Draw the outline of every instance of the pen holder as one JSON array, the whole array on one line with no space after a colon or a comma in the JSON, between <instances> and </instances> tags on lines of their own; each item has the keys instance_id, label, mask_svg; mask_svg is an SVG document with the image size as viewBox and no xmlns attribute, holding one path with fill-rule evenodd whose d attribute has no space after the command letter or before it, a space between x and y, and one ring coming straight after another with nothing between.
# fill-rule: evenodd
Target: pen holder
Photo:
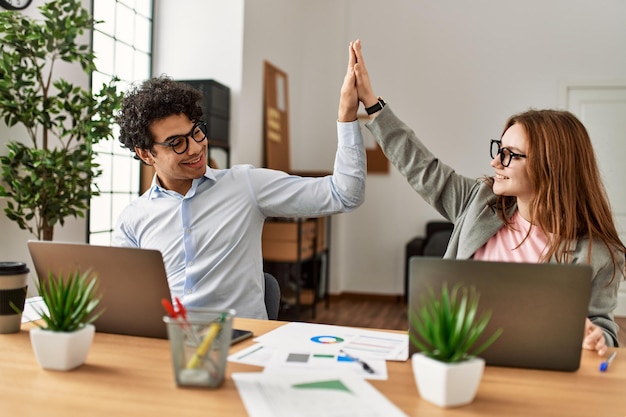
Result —
<instances>
[{"instance_id":1,"label":"pen holder","mask_svg":"<svg viewBox=\"0 0 626 417\"><path fill-rule=\"evenodd\" d=\"M164 317L163 319L166 324L172 358L173 368L177 386L189 386L215 388L221 385L224 377L227 358L231 340L232 320L235 314L235 310L218 310L194 308L189 308L186 319L180 318Z\"/></svg>"}]
</instances>

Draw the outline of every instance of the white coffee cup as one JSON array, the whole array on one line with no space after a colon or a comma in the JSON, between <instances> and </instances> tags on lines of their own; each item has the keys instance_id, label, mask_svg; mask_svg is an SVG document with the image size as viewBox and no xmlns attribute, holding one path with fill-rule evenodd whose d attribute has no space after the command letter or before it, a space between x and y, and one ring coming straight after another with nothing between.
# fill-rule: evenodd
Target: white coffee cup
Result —
<instances>
[{"instance_id":1,"label":"white coffee cup","mask_svg":"<svg viewBox=\"0 0 626 417\"><path fill-rule=\"evenodd\" d=\"M27 283L29 270L26 264L22 262L0 262L0 334L15 333L20 331L22 314L24 307L27 291ZM19 314L14 310L14 305L20 312Z\"/></svg>"}]
</instances>

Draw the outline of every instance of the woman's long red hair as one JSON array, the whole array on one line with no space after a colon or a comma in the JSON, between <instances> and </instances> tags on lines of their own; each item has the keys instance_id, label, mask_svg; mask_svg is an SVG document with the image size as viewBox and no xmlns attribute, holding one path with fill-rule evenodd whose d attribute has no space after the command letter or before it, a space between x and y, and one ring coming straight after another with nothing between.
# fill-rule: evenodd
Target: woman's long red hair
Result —
<instances>
[{"instance_id":1,"label":"woman's long red hair","mask_svg":"<svg viewBox=\"0 0 626 417\"><path fill-rule=\"evenodd\" d=\"M603 184L591 141L587 131L581 122L571 112L554 110L530 110L510 117L504 128L503 133L510 127L516 124L524 128L528 137L527 160L527 171L535 190L535 197L530 207L533 226L539 227L547 234L549 241L547 250L542 257L542 261L548 261L553 255L558 262L569 262L567 243L578 238L588 238L590 242L586 262L590 262L592 243L601 241L610 251L614 266L618 265L617 255L626 255L626 248L620 239L615 225L606 191ZM506 209L515 203L515 197L505 196L498 196L496 207L499 214L506 224L510 223L506 216Z\"/></svg>"}]
</instances>

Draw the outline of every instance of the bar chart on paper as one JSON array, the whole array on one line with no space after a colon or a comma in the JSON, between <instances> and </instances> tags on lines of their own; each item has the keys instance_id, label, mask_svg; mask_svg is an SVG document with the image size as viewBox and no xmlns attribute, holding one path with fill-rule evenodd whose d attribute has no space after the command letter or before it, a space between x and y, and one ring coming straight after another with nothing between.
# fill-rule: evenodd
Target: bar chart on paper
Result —
<instances>
[{"instance_id":1,"label":"bar chart on paper","mask_svg":"<svg viewBox=\"0 0 626 417\"><path fill-rule=\"evenodd\" d=\"M265 365L265 372L276 372L295 371L300 373L304 371L332 371L341 374L350 373L365 379L371 379L386 380L388 377L386 363L383 359L368 359L364 362L357 358L348 355L344 353L335 354L331 353L299 352L291 352L288 350L278 350L273 354L271 359ZM362 366L365 362L367 366Z\"/></svg>"}]
</instances>

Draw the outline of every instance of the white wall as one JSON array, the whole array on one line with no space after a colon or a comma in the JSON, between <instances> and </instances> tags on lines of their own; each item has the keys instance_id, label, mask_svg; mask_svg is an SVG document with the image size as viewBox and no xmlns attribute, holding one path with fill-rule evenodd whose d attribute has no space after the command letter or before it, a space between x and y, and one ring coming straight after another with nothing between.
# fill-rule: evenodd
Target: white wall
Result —
<instances>
[{"instance_id":1,"label":"white wall","mask_svg":"<svg viewBox=\"0 0 626 417\"><path fill-rule=\"evenodd\" d=\"M338 94L346 64L346 49L350 39L361 38L374 88L441 158L469 176L476 177L490 173L487 140L498 136L508 115L532 107L558 107L560 86L567 80L590 80L623 79L626 72L626 2L619 0L551 0L502 1L422 0L318 0L314 2L302 0L189 0L182 2L156 1L155 73L166 73L177 78L213 78L232 88L231 142L233 149L231 163L262 164L262 62L266 59L289 74L292 168L296 170L331 170L334 153ZM331 291L400 294L403 289L404 244L412 237L423 232L426 221L439 216L417 196L393 167L389 175L369 175L365 203L357 211L333 217ZM0 258L24 253L13 243L24 238L9 238L7 232L18 228L1 218Z\"/></svg>"}]
</instances>

